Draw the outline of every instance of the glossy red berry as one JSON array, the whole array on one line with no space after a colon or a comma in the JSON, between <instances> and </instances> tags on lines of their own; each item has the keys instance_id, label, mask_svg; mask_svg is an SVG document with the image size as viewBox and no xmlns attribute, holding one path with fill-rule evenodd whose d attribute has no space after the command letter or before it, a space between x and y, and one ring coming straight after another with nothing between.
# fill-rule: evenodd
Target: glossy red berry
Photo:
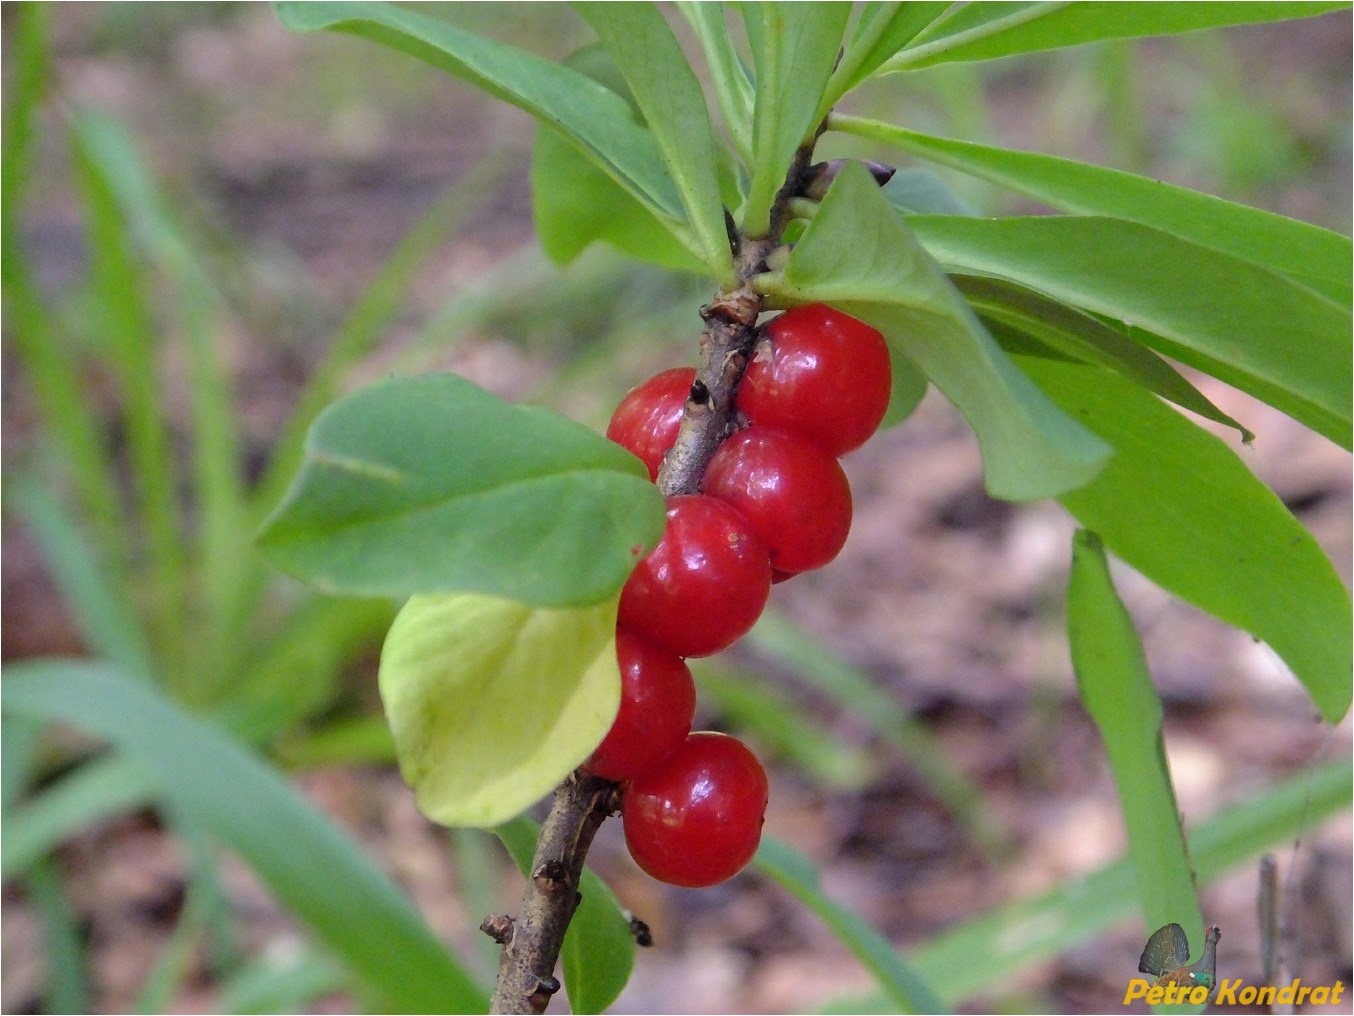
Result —
<instances>
[{"instance_id":1,"label":"glossy red berry","mask_svg":"<svg viewBox=\"0 0 1354 1016\"><path fill-rule=\"evenodd\" d=\"M619 710L608 733L582 768L595 775L615 781L629 781L661 763L681 745L690 731L696 704L696 694L690 670L678 656L655 645L647 639L624 628L618 628L616 635L617 656L621 675L621 698Z\"/></svg>"},{"instance_id":2,"label":"glossy red berry","mask_svg":"<svg viewBox=\"0 0 1354 1016\"><path fill-rule=\"evenodd\" d=\"M671 884L688 887L708 887L731 878L749 862L758 847L768 796L767 775L753 753L738 739L714 732L692 733L668 759L627 786L621 799L625 838L634 861L652 877Z\"/></svg>"},{"instance_id":3,"label":"glossy red berry","mask_svg":"<svg viewBox=\"0 0 1354 1016\"><path fill-rule=\"evenodd\" d=\"M767 546L738 512L723 502L704 495L680 495L667 499L667 528L658 546L639 564L623 588L619 608L619 623L682 657L707 656L726 648L749 630L760 615L769 594L770 568Z\"/></svg>"},{"instance_id":4,"label":"glossy red berry","mask_svg":"<svg viewBox=\"0 0 1354 1016\"><path fill-rule=\"evenodd\" d=\"M833 559L847 540L852 516L852 500L847 478L834 456L806 438L767 427L752 426L733 434L722 443L708 466L703 483L704 492L735 507L767 543L771 565L774 571L793 574L821 567Z\"/></svg>"},{"instance_id":5,"label":"glossy red berry","mask_svg":"<svg viewBox=\"0 0 1354 1016\"><path fill-rule=\"evenodd\" d=\"M836 457L860 447L877 429L887 410L891 391L891 370L888 349L882 335L866 324L824 304L793 308L772 321L767 329L768 340L759 345L749 363L736 397L736 404L750 423L779 428L810 438Z\"/></svg>"},{"instance_id":6,"label":"glossy red berry","mask_svg":"<svg viewBox=\"0 0 1354 1016\"><path fill-rule=\"evenodd\" d=\"M655 375L634 388L624 397L613 414L606 432L607 437L631 451L648 466L651 480L656 479L666 453L675 443L686 402L695 377L695 370L691 368L674 368Z\"/></svg>"}]
</instances>

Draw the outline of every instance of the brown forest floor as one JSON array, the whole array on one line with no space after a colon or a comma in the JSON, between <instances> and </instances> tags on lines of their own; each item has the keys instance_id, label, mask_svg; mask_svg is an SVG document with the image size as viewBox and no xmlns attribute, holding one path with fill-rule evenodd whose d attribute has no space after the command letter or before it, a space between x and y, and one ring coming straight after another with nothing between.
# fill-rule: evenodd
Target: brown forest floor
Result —
<instances>
[{"instance_id":1,"label":"brown forest floor","mask_svg":"<svg viewBox=\"0 0 1354 1016\"><path fill-rule=\"evenodd\" d=\"M906 947L1002 901L1029 896L1119 856L1124 845L1113 788L1094 729L1076 700L1059 621L1072 521L1054 504L1014 507L985 498L972 434L934 392L915 416L846 460L857 507L848 548L830 568L777 589L773 600L793 619L918 711L956 766L983 788L990 816L1012 835L1014 856L996 864L972 846L914 773L881 752L879 775L860 790L826 791L787 766L775 766L768 827L822 863L826 889ZM310 329L319 337L422 209L492 145L523 153L531 135L522 122L418 67L372 84L381 94L367 105L328 78L364 51L360 42L288 37L262 6L201 18L184 12L139 40L118 35L102 5L82 5L56 18L58 61L66 94L103 105L131 122L159 171L235 238L248 258L275 263L316 303ZM655 934L615 1012L802 1012L871 988L871 978L811 915L770 884L751 876L702 893L667 889L637 872L611 822L592 853L593 864ZM1306 697L1266 649L1176 601L1124 569L1121 583L1167 705L1167 747L1186 822L1349 751L1350 722L1332 732L1317 723ZM91 948L98 1011L124 1011L169 934L182 897L181 855L149 815L135 815L77 839L63 854ZM417 814L397 774L386 768L328 768L298 777L306 792L384 861L439 930L468 955L483 954L444 837ZM1300 514L1350 582L1350 457L1273 411L1204 378L1205 392L1259 435L1245 460ZM1346 814L1279 852L1293 972L1309 984L1351 979L1351 820ZM1243 60L1261 54L1254 94L1269 89L1316 123L1349 108L1348 16L1235 35ZM1113 1012L1142 946L1142 930L1133 921L1005 987L999 1005L1032 1011ZM517 162L508 181L424 276L410 321L530 240L530 203ZM21 528L4 529L4 656L78 650L78 639ZM1048 78L1015 70L988 89L997 141L1109 161L1095 143L1058 149L1059 123L1096 133L1093 115L1063 110ZM305 368L294 344L249 334L231 352L240 402L259 454ZM1203 891L1205 916L1225 929L1218 963L1221 974L1259 980L1255 866L1242 866ZM1251 199L1344 230L1349 223L1348 138L1280 191L1257 190ZM80 265L79 215L66 189L44 184L27 226L45 279L58 286ZM438 362L510 391L551 370L552 353L522 350L510 336L483 332ZM10 889L4 894L3 1011L30 1012L40 971L37 924L23 900ZM298 932L244 871L230 867L232 897L252 944L284 953ZM30 437L23 379L6 355L5 455L23 452ZM211 981L199 977L174 1002L175 1011L210 1011L216 998ZM845 743L869 746L859 724L808 698ZM505 867L497 897L510 909L519 887ZM1148 71L1172 52L1145 47ZM738 648L734 662L768 665ZM637 365L616 389L644 375Z\"/></svg>"}]
</instances>

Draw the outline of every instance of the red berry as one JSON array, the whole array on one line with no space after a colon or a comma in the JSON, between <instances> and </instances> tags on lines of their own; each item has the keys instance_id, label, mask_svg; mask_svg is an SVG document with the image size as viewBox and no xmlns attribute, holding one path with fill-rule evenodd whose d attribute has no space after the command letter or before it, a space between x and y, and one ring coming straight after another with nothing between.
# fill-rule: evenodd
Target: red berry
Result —
<instances>
[{"instance_id":1,"label":"red berry","mask_svg":"<svg viewBox=\"0 0 1354 1016\"><path fill-rule=\"evenodd\" d=\"M632 856L642 869L658 880L685 887L707 887L727 880L743 868L753 856L759 843L768 795L767 775L753 753L738 739L720 733L700 732L691 734L667 760L629 784L623 792L622 813L625 838Z\"/></svg>"},{"instance_id":2,"label":"red berry","mask_svg":"<svg viewBox=\"0 0 1354 1016\"><path fill-rule=\"evenodd\" d=\"M723 442L709 464L703 480L703 491L735 507L767 543L772 569L792 574L821 567L837 556L848 536L853 511L848 480L834 456L801 436L754 425L736 433Z\"/></svg>"},{"instance_id":3,"label":"red berry","mask_svg":"<svg viewBox=\"0 0 1354 1016\"><path fill-rule=\"evenodd\" d=\"M658 546L638 565L621 592L618 623L682 657L707 656L726 648L749 630L760 615L769 594L770 570L767 546L738 512L721 501L702 495L679 495L667 499L667 528Z\"/></svg>"},{"instance_id":4,"label":"red berry","mask_svg":"<svg viewBox=\"0 0 1354 1016\"><path fill-rule=\"evenodd\" d=\"M617 628L616 642L622 687L619 711L608 733L582 768L595 775L615 781L630 780L656 766L680 746L690 731L696 704L696 694L690 670L680 658L627 629Z\"/></svg>"},{"instance_id":5,"label":"red berry","mask_svg":"<svg viewBox=\"0 0 1354 1016\"><path fill-rule=\"evenodd\" d=\"M634 388L621 400L608 425L606 436L635 454L648 466L651 480L656 479L666 453L675 443L683 413L696 373L693 368L674 368L655 375Z\"/></svg>"},{"instance_id":6,"label":"red berry","mask_svg":"<svg viewBox=\"0 0 1354 1016\"><path fill-rule=\"evenodd\" d=\"M861 446L876 431L887 409L891 390L891 370L888 349L882 334L866 324L825 305L817 304L788 310L768 325L769 342L759 346L748 365L736 397L736 404L751 423L783 429L812 439L836 457Z\"/></svg>"}]
</instances>

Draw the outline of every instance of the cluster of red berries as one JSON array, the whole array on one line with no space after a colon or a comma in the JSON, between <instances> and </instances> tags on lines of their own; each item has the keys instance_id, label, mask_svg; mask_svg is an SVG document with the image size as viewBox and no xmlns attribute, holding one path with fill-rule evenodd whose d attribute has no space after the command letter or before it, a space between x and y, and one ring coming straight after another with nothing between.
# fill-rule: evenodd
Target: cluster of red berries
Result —
<instances>
[{"instance_id":1,"label":"cluster of red berries","mask_svg":"<svg viewBox=\"0 0 1354 1016\"><path fill-rule=\"evenodd\" d=\"M891 375L887 346L878 331L823 304L791 309L773 321L750 361L734 400L742 426L720 445L703 476L702 493L668 497L666 534L626 582L619 604L617 649L622 678L621 707L609 733L583 768L595 775L623 782L622 815L627 844L638 865L660 881L694 888L722 882L744 868L758 846L767 798L767 775L751 751L734 737L712 732L691 733L696 694L685 658L711 655L730 646L753 626L766 604L771 584L826 564L841 550L850 528L851 492L837 458L863 444L878 427L889 403ZM671 369L648 379L621 400L606 435L644 460L655 481L665 455L675 442L696 372L690 369Z\"/></svg>"}]
</instances>

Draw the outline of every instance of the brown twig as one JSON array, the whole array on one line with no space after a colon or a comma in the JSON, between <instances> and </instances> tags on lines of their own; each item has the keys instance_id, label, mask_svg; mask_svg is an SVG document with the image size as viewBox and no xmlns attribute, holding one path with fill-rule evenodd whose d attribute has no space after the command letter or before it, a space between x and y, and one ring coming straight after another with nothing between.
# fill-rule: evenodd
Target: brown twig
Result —
<instances>
[{"instance_id":1,"label":"brown twig","mask_svg":"<svg viewBox=\"0 0 1354 1016\"><path fill-rule=\"evenodd\" d=\"M581 898L578 887L588 848L600 824L619 807L619 785L575 772L558 788L540 836L518 916L490 915L480 927L503 947L490 1013L542 1013L560 984L552 975L570 922ZM820 127L812 139L799 149L771 211L771 228L765 238L745 238L730 230L738 284L720 292L701 312L706 325L700 340L700 361L677 440L667 456L656 482L665 495L697 492L710 457L736 426L733 398L757 336L757 320L762 310L762 297L747 286L747 280L765 271L767 257L775 250L790 219L790 203L805 185Z\"/></svg>"}]
</instances>

